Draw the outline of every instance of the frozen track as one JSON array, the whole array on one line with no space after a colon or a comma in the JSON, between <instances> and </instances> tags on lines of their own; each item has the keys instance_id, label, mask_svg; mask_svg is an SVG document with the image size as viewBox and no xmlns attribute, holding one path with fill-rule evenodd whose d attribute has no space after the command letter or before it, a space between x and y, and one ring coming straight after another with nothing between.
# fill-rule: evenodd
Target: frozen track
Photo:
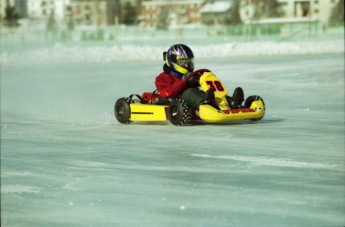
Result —
<instances>
[{"instance_id":1,"label":"frozen track","mask_svg":"<svg viewBox=\"0 0 345 227\"><path fill-rule=\"evenodd\" d=\"M121 125L114 120L112 109L116 99L130 94L153 90L153 78L161 70L160 61L141 62L137 61L89 64L67 63L35 65L9 66L1 69L1 226L270 226L275 225L296 226L341 226L345 224L344 115L344 56L340 54L323 55L314 55L232 58L199 61L197 67L206 67L214 71L230 90L242 85L246 95L258 94L264 98L267 108L265 119L259 123L199 124L187 127L176 127L166 123L155 124L143 123Z\"/></svg>"}]
</instances>

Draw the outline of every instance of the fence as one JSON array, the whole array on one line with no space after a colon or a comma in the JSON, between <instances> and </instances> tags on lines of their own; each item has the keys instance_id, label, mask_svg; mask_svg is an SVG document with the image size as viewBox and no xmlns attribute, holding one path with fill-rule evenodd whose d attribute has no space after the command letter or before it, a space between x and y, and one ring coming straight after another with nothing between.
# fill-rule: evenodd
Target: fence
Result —
<instances>
[{"instance_id":1,"label":"fence","mask_svg":"<svg viewBox=\"0 0 345 227\"><path fill-rule=\"evenodd\" d=\"M64 42L106 42L122 44L148 44L165 43L169 44L179 42L192 43L196 44L230 42L266 41L314 40L318 39L328 31L317 21L298 23L253 23L240 25L226 26L216 26L208 27L204 26L192 27L190 26L167 30L159 30L152 28L131 27L121 26L116 27L112 26L100 28L94 27L76 27L73 31L63 27L55 30L45 30L43 26L36 26L7 29L1 29L1 42L9 43L13 42L30 43L34 42L39 43Z\"/></svg>"}]
</instances>

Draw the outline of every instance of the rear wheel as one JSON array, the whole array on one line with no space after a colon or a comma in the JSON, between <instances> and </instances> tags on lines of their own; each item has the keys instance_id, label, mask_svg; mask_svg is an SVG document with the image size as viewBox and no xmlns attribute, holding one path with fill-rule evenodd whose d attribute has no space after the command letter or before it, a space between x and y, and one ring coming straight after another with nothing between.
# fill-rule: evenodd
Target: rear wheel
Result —
<instances>
[{"instance_id":1,"label":"rear wheel","mask_svg":"<svg viewBox=\"0 0 345 227\"><path fill-rule=\"evenodd\" d=\"M187 124L189 119L190 119L189 108L186 103L181 99L177 99L179 100L175 100L171 101L169 106L168 111L169 121L173 124L179 126L185 125Z\"/></svg>"},{"instance_id":2,"label":"rear wheel","mask_svg":"<svg viewBox=\"0 0 345 227\"><path fill-rule=\"evenodd\" d=\"M117 100L114 107L114 113L117 120L121 123L126 124L131 123L130 118L130 100L127 98L121 98Z\"/></svg>"}]
</instances>

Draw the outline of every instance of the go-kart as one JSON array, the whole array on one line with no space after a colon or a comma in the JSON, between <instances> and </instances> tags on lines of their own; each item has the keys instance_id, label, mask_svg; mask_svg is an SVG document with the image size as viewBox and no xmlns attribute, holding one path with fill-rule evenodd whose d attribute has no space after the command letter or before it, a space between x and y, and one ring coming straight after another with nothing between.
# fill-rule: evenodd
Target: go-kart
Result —
<instances>
[{"instance_id":1,"label":"go-kart","mask_svg":"<svg viewBox=\"0 0 345 227\"><path fill-rule=\"evenodd\" d=\"M165 121L169 120L173 125L186 125L190 123L194 120L201 120L207 122L226 122L244 120L248 120L257 121L263 118L265 111L265 105L263 99L258 96L250 96L245 99L244 106L236 108L230 108L227 90L220 79L208 69L200 69L191 73L184 79L185 83L194 84L205 92L211 88L214 92L215 100L219 108L216 108L209 104L200 105L198 109L195 109L187 105L185 101L181 97L173 98L169 98L161 97L157 91L151 92L145 92L141 95L133 94L128 97L119 98L116 102L114 108L115 118L121 123L126 124L139 121Z\"/></svg>"}]
</instances>

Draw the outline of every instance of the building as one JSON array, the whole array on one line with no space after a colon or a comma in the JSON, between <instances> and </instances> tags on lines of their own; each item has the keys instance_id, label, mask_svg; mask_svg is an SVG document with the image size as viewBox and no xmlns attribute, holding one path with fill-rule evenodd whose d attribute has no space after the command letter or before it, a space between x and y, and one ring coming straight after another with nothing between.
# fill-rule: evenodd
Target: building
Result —
<instances>
[{"instance_id":1,"label":"building","mask_svg":"<svg viewBox=\"0 0 345 227\"><path fill-rule=\"evenodd\" d=\"M281 7L285 15L283 19L302 19L300 20L308 19L317 20L323 23L327 23L329 20L331 15L332 9L336 6L338 2L344 0L277 0ZM250 5L248 0L242 0L240 6L240 14L243 22L247 23L253 20L253 18L255 7L254 0Z\"/></svg>"},{"instance_id":2,"label":"building","mask_svg":"<svg viewBox=\"0 0 345 227\"><path fill-rule=\"evenodd\" d=\"M120 14L121 16L121 11L120 0L107 0L107 24L112 25L117 25L119 24Z\"/></svg>"},{"instance_id":3,"label":"building","mask_svg":"<svg viewBox=\"0 0 345 227\"><path fill-rule=\"evenodd\" d=\"M282 7L286 14L286 17L291 18L310 18L317 19L322 22L326 24L329 20L331 15L332 10L336 5L339 1L344 1L342 0L277 0L281 3Z\"/></svg>"},{"instance_id":4,"label":"building","mask_svg":"<svg viewBox=\"0 0 345 227\"><path fill-rule=\"evenodd\" d=\"M60 22L64 20L65 10L65 6L69 4L71 0L61 0L57 1L53 0L26 0L27 4L27 14L29 18L34 19L47 19L52 14L54 14L55 19Z\"/></svg>"},{"instance_id":5,"label":"building","mask_svg":"<svg viewBox=\"0 0 345 227\"><path fill-rule=\"evenodd\" d=\"M187 24L196 25L200 25L202 21L201 18L201 14L200 10L203 4L204 0L184 0L178 1L145 1L141 2L141 8L139 12L138 21L139 25L145 27L160 27L165 28L169 27L172 28Z\"/></svg>"},{"instance_id":6,"label":"building","mask_svg":"<svg viewBox=\"0 0 345 227\"><path fill-rule=\"evenodd\" d=\"M228 24L232 19L233 8L235 7L232 0L214 0L210 1L204 0L0 0L0 14L1 18L5 18L5 9L7 5L14 6L17 13L21 18L40 19L46 19L53 14L57 23L66 23L66 16L69 22L71 19L75 25L94 25L101 26L121 23L121 10L128 1L136 10L136 22L139 26L146 27L151 27L167 29L187 25L197 25L206 24L210 25L219 24ZM299 19L304 20L309 19L321 21L323 24L327 24L331 16L332 9L342 0L277 0L285 14L284 19ZM255 10L255 0L240 0L239 12L242 22L247 23L253 22L253 17Z\"/></svg>"},{"instance_id":7,"label":"building","mask_svg":"<svg viewBox=\"0 0 345 227\"><path fill-rule=\"evenodd\" d=\"M107 24L107 0L89 0L87 1L77 1L71 2L71 6L70 6L73 13L73 19L75 24L78 25L92 25L103 26Z\"/></svg>"},{"instance_id":8,"label":"building","mask_svg":"<svg viewBox=\"0 0 345 227\"><path fill-rule=\"evenodd\" d=\"M232 1L218 1L214 2L210 2L205 4L201 9L202 19L202 23L208 25L228 24L230 22L231 18L231 13Z\"/></svg>"},{"instance_id":9,"label":"building","mask_svg":"<svg viewBox=\"0 0 345 227\"><path fill-rule=\"evenodd\" d=\"M28 16L27 1L28 0L15 0L14 3L16 10L20 18L26 18Z\"/></svg>"},{"instance_id":10,"label":"building","mask_svg":"<svg viewBox=\"0 0 345 227\"><path fill-rule=\"evenodd\" d=\"M16 12L22 17L21 15L27 16L29 18L35 20L46 20L53 15L53 16L57 23L61 24L66 23L66 17L73 17L74 24L79 25L104 25L108 24L107 14L108 16L109 14L107 5L110 0L0 0L0 10L2 19L5 15L5 9L8 1L11 6L15 6Z\"/></svg>"}]
</instances>

